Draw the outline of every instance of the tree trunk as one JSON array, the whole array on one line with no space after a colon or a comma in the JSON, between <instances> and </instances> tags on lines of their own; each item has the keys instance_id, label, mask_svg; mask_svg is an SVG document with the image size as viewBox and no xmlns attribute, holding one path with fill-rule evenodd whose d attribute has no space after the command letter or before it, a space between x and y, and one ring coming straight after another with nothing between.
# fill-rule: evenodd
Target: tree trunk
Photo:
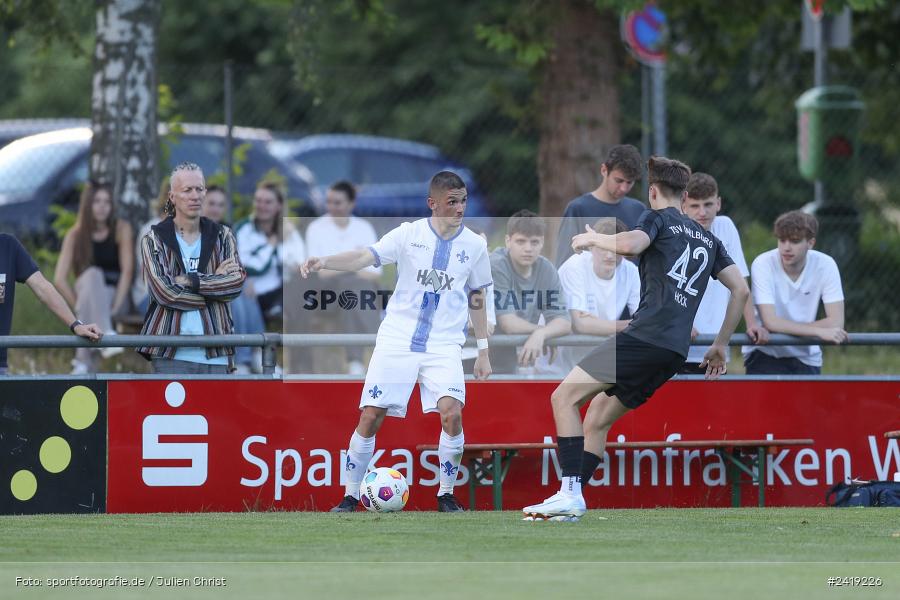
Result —
<instances>
[{"instance_id":1,"label":"tree trunk","mask_svg":"<svg viewBox=\"0 0 900 600\"><path fill-rule=\"evenodd\" d=\"M551 33L553 45L543 69L540 90L540 140L538 158L538 168L540 191L540 214L546 217L561 217L568 202L577 196L594 190L600 182L600 165L610 147L620 142L620 118L618 89L619 41L616 15L611 11L598 11L591 2L576 0L561 0L560 17L556 19ZM555 251L557 226L550 226L544 248L547 253Z\"/></svg>"},{"instance_id":2,"label":"tree trunk","mask_svg":"<svg viewBox=\"0 0 900 600\"><path fill-rule=\"evenodd\" d=\"M93 134L90 163L91 177L95 180L112 186L119 216L129 221L136 231L150 216L150 204L157 194L160 181L158 158L156 47L160 16L160 0L97 0L96 35L92 97L92 124Z\"/></svg>"}]
</instances>

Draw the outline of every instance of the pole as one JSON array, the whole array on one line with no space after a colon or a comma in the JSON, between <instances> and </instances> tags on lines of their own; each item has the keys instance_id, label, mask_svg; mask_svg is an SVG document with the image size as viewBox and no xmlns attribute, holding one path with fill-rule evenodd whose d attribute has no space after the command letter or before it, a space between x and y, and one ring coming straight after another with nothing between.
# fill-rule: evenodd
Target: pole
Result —
<instances>
[{"instance_id":1,"label":"pole","mask_svg":"<svg viewBox=\"0 0 900 600\"><path fill-rule=\"evenodd\" d=\"M227 199L226 214L226 219L228 223L233 223L233 203L232 199L233 185L233 62L227 59L224 64L224 69L223 73L224 77L224 116L226 127L225 150L226 170L225 194Z\"/></svg>"},{"instance_id":2,"label":"pole","mask_svg":"<svg viewBox=\"0 0 900 600\"><path fill-rule=\"evenodd\" d=\"M827 48L824 37L825 19L825 15L818 19L814 19L814 36L815 40L814 59L814 86L818 87L826 85ZM817 179L814 183L814 197L815 205L818 209L823 206L826 199L824 185L822 181Z\"/></svg>"},{"instance_id":3,"label":"pole","mask_svg":"<svg viewBox=\"0 0 900 600\"><path fill-rule=\"evenodd\" d=\"M641 153L645 161L649 158L651 152L650 131L652 127L651 118L650 77L650 69L645 65L641 65L641 108L642 112L641 127ZM643 179L643 193L642 198L647 198L649 185L645 176Z\"/></svg>"},{"instance_id":4,"label":"pole","mask_svg":"<svg viewBox=\"0 0 900 600\"><path fill-rule=\"evenodd\" d=\"M666 69L664 63L652 66L652 84L653 90L652 95L653 111L654 153L658 156L665 156L667 152L666 107L665 79Z\"/></svg>"}]
</instances>

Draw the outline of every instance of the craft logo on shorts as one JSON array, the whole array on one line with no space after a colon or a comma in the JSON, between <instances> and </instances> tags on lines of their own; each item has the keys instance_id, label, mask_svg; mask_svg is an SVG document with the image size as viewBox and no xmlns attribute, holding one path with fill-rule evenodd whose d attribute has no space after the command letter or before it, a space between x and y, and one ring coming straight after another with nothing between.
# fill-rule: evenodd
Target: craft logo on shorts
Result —
<instances>
[{"instance_id":1,"label":"craft logo on shorts","mask_svg":"<svg viewBox=\"0 0 900 600\"><path fill-rule=\"evenodd\" d=\"M0 273L0 303L4 303L5 301L6 273Z\"/></svg>"},{"instance_id":2,"label":"craft logo on shorts","mask_svg":"<svg viewBox=\"0 0 900 600\"><path fill-rule=\"evenodd\" d=\"M142 427L142 480L149 487L194 487L203 485L206 481L208 470L208 443L199 441L181 441L186 436L190 439L208 435L208 421L203 415L149 415L144 419ZM185 402L185 388L178 382L168 383L165 393L166 402L173 408L179 407ZM179 441L166 441L165 437L177 437Z\"/></svg>"}]
</instances>

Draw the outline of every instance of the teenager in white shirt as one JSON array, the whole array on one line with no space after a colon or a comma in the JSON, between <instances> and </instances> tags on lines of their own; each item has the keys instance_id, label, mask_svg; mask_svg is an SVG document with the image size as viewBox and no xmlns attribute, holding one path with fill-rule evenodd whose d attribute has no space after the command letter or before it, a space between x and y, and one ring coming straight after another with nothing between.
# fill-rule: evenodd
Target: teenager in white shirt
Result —
<instances>
[{"instance_id":1,"label":"teenager in white shirt","mask_svg":"<svg viewBox=\"0 0 900 600\"><path fill-rule=\"evenodd\" d=\"M691 175L686 191L686 197L682 204L683 213L715 235L721 242L743 276L747 278L749 274L737 228L729 217L718 214L721 209L721 201L716 180L709 174L698 172ZM725 317L726 308L730 297L730 292L721 282L711 278L698 308L693 325L692 339L699 334L717 334ZM755 344L762 345L768 343L769 333L756 317L751 296L744 307L743 314L746 325L746 333ZM678 373L704 375L707 369L699 366L709 346L691 346L687 360ZM730 359L730 350L726 348L726 364Z\"/></svg>"},{"instance_id":2,"label":"teenager in white shirt","mask_svg":"<svg viewBox=\"0 0 900 600\"><path fill-rule=\"evenodd\" d=\"M309 256L325 256L353 250L364 249L376 243L378 238L372 225L367 220L352 215L355 204L356 190L349 181L339 181L331 185L326 195L326 214L312 221L306 231L306 241ZM311 284L319 289L332 291L339 298L344 291L359 295L362 290L375 290L382 271L381 267L372 266L357 272L344 272L322 269ZM332 303L316 314L316 318L332 320L336 323L338 332L360 334L376 332L380 321L380 311L368 310L361 305L346 309L336 303ZM347 372L354 375L364 375L364 346L346 346Z\"/></svg>"},{"instance_id":3,"label":"teenager in white shirt","mask_svg":"<svg viewBox=\"0 0 900 600\"><path fill-rule=\"evenodd\" d=\"M844 329L844 299L839 271L835 261L826 254L813 250L818 227L815 217L800 211L792 211L779 216L774 225L774 233L778 241L778 247L762 254L753 261L751 269L752 295L764 325L769 331L805 337L816 337L828 342L840 344L847 341L848 335ZM822 355L820 346L768 346L764 348L745 347L744 360L747 374L775 374L796 375L821 373ZM824 304L825 318L816 320L820 301Z\"/></svg>"},{"instance_id":4,"label":"teenager in white shirt","mask_svg":"<svg viewBox=\"0 0 900 600\"><path fill-rule=\"evenodd\" d=\"M375 450L375 436L386 416L405 417L410 394L418 380L423 413L439 413L442 429L439 440L438 455L441 470L437 502L439 512L458 512L463 510L453 493L464 446L462 411L466 397L461 355L465 326L471 311L479 352L474 368L476 378L485 379L490 375L484 290L492 284L490 264L484 239L462 225L468 195L463 180L454 173L442 170L430 180L428 203L433 216L400 225L368 248L322 257L311 257L301 267L301 276L324 269L355 271L374 265L397 263L397 286L387 305L386 316L378 331L375 350L369 365L359 404L361 411L359 422L350 439L344 470L346 479L345 496L332 512L352 512L358 508L361 482Z\"/></svg>"},{"instance_id":5,"label":"teenager in white shirt","mask_svg":"<svg viewBox=\"0 0 900 600\"><path fill-rule=\"evenodd\" d=\"M559 276L565 299L571 318L573 334L608 336L622 331L630 322L630 318L638 308L640 297L640 276L636 264L613 252L593 247L591 251L572 255L559 267ZM572 370L594 347L562 346L559 351L557 361L564 374ZM621 220L613 218L602 218L593 225L593 231L611 236L628 230Z\"/></svg>"}]
</instances>

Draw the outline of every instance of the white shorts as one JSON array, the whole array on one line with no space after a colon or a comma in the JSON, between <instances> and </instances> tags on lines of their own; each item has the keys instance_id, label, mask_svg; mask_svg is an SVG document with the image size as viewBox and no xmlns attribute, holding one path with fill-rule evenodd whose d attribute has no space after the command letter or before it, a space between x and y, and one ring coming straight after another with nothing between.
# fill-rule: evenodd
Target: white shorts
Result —
<instances>
[{"instance_id":1,"label":"white shorts","mask_svg":"<svg viewBox=\"0 0 900 600\"><path fill-rule=\"evenodd\" d=\"M453 397L465 405L465 383L461 355L461 347L453 345L434 352L412 352L408 350L376 347L370 362L361 396L360 407L373 406L387 409L387 416L405 417L410 396L414 385L418 380L423 413L436 412L439 399L446 396Z\"/></svg>"}]
</instances>

